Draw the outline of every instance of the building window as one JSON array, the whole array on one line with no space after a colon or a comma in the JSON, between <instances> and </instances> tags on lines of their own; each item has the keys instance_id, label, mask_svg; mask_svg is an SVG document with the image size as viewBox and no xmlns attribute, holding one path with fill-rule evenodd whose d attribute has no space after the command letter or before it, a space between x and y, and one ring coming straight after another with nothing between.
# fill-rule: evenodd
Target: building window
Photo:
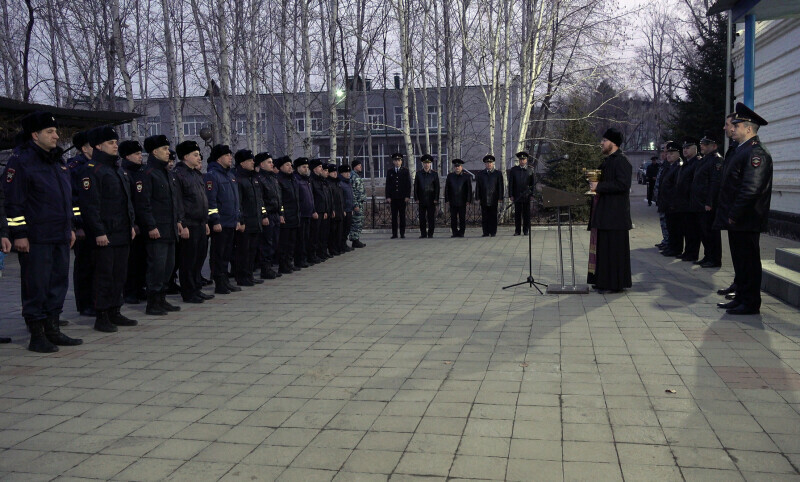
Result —
<instances>
[{"instance_id":1,"label":"building window","mask_svg":"<svg viewBox=\"0 0 800 482\"><path fill-rule=\"evenodd\" d=\"M262 135L267 133L267 117L266 113L258 113L257 118L256 127L257 133L262 134Z\"/></svg>"},{"instance_id":2,"label":"building window","mask_svg":"<svg viewBox=\"0 0 800 482\"><path fill-rule=\"evenodd\" d=\"M381 106L376 108L368 108L368 116L367 120L368 128L372 130L377 130L384 129L385 127L384 109Z\"/></svg>"},{"instance_id":3,"label":"building window","mask_svg":"<svg viewBox=\"0 0 800 482\"><path fill-rule=\"evenodd\" d=\"M312 132L320 132L323 130L323 126L322 111L311 111L311 128Z\"/></svg>"},{"instance_id":4,"label":"building window","mask_svg":"<svg viewBox=\"0 0 800 482\"><path fill-rule=\"evenodd\" d=\"M234 131L237 135L241 136L245 136L247 133L247 120L245 115L237 115L234 122Z\"/></svg>"},{"instance_id":5,"label":"building window","mask_svg":"<svg viewBox=\"0 0 800 482\"><path fill-rule=\"evenodd\" d=\"M209 127L210 125L206 117L204 116L185 116L183 120L183 130L184 136L199 136L200 131L205 127Z\"/></svg>"},{"instance_id":6,"label":"building window","mask_svg":"<svg viewBox=\"0 0 800 482\"><path fill-rule=\"evenodd\" d=\"M139 124L140 135L144 137L152 136L161 134L160 116L149 116L145 118L141 118Z\"/></svg>"},{"instance_id":7,"label":"building window","mask_svg":"<svg viewBox=\"0 0 800 482\"><path fill-rule=\"evenodd\" d=\"M297 132L305 132L305 113L303 112L295 112L294 117L295 128Z\"/></svg>"},{"instance_id":8,"label":"building window","mask_svg":"<svg viewBox=\"0 0 800 482\"><path fill-rule=\"evenodd\" d=\"M429 105L427 108L427 124L430 129L438 129L438 109L436 105Z\"/></svg>"},{"instance_id":9,"label":"building window","mask_svg":"<svg viewBox=\"0 0 800 482\"><path fill-rule=\"evenodd\" d=\"M401 129L403 126L403 116L402 118L403 111L402 106L395 106L394 109L394 120L395 120L394 124L396 128Z\"/></svg>"}]
</instances>

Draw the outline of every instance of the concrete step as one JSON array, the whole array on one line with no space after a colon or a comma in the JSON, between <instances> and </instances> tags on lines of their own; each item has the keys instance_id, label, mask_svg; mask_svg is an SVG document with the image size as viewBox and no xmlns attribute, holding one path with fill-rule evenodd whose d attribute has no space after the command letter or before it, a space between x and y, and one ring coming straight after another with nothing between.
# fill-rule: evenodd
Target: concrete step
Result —
<instances>
[{"instance_id":1,"label":"concrete step","mask_svg":"<svg viewBox=\"0 0 800 482\"><path fill-rule=\"evenodd\" d=\"M774 262L770 261L762 261L763 272L761 286L762 290L782 300L787 303L796 307L800 307L800 272L781 266Z\"/></svg>"},{"instance_id":2,"label":"concrete step","mask_svg":"<svg viewBox=\"0 0 800 482\"><path fill-rule=\"evenodd\" d=\"M777 248L775 252L775 261L778 265L800 273L800 248Z\"/></svg>"}]
</instances>

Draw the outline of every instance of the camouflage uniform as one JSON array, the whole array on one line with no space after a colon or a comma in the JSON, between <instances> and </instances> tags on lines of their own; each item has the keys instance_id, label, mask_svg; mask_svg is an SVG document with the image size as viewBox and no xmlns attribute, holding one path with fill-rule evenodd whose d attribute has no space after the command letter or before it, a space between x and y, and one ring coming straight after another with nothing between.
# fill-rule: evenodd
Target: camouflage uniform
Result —
<instances>
[{"instance_id":1,"label":"camouflage uniform","mask_svg":"<svg viewBox=\"0 0 800 482\"><path fill-rule=\"evenodd\" d=\"M364 213L366 198L366 193L363 179L356 171L352 171L351 178L351 184L353 192L354 204L359 210L353 212L353 217L352 226L349 235L349 240L354 241L359 240L363 226L365 216Z\"/></svg>"}]
</instances>

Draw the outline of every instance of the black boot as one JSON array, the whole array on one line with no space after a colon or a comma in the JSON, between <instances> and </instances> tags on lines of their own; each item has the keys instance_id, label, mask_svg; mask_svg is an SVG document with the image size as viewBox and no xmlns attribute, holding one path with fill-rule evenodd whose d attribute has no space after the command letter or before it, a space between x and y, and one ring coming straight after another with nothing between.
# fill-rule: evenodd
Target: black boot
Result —
<instances>
[{"instance_id":1,"label":"black boot","mask_svg":"<svg viewBox=\"0 0 800 482\"><path fill-rule=\"evenodd\" d=\"M135 326L139 323L137 321L129 318L121 314L119 306L108 311L108 317L110 322L115 325L120 326Z\"/></svg>"},{"instance_id":2,"label":"black boot","mask_svg":"<svg viewBox=\"0 0 800 482\"><path fill-rule=\"evenodd\" d=\"M84 341L81 339L74 339L60 332L60 327L58 321L59 315L52 315L47 318L44 323L44 332L47 339L53 344L61 346L74 346L81 345Z\"/></svg>"},{"instance_id":3,"label":"black boot","mask_svg":"<svg viewBox=\"0 0 800 482\"><path fill-rule=\"evenodd\" d=\"M224 277L224 281L228 290L231 292L237 292L242 291L242 288L235 286L230 282L230 278L228 277Z\"/></svg>"},{"instance_id":4,"label":"black boot","mask_svg":"<svg viewBox=\"0 0 800 482\"><path fill-rule=\"evenodd\" d=\"M167 311L161 306L160 301L160 295L157 293L148 293L147 304L145 313L148 315L161 316L166 315Z\"/></svg>"},{"instance_id":5,"label":"black boot","mask_svg":"<svg viewBox=\"0 0 800 482\"><path fill-rule=\"evenodd\" d=\"M31 335L28 350L40 353L50 353L59 352L59 347L49 341L44 332L44 327L45 319L37 320L26 320L25 321Z\"/></svg>"},{"instance_id":6,"label":"black boot","mask_svg":"<svg viewBox=\"0 0 800 482\"><path fill-rule=\"evenodd\" d=\"M261 270L260 277L263 279L274 279L278 276L277 275L271 268L262 268Z\"/></svg>"},{"instance_id":7,"label":"black boot","mask_svg":"<svg viewBox=\"0 0 800 482\"><path fill-rule=\"evenodd\" d=\"M180 306L173 305L166 301L166 292L162 291L159 296L159 300L160 304L165 311L170 312L176 312L181 310Z\"/></svg>"},{"instance_id":8,"label":"black boot","mask_svg":"<svg viewBox=\"0 0 800 482\"><path fill-rule=\"evenodd\" d=\"M139 297L134 294L129 294L124 297L124 300L125 304L139 304L140 302Z\"/></svg>"},{"instance_id":9,"label":"black boot","mask_svg":"<svg viewBox=\"0 0 800 482\"><path fill-rule=\"evenodd\" d=\"M207 294L201 291L202 290L197 290L195 294L198 297L204 300L209 300L214 299L214 295Z\"/></svg>"},{"instance_id":10,"label":"black boot","mask_svg":"<svg viewBox=\"0 0 800 482\"><path fill-rule=\"evenodd\" d=\"M118 328L110 321L109 310L97 310L96 320L94 325L94 329L101 332L110 333L117 332Z\"/></svg>"},{"instance_id":11,"label":"black boot","mask_svg":"<svg viewBox=\"0 0 800 482\"><path fill-rule=\"evenodd\" d=\"M215 290L215 294L229 294L232 292L228 289L225 275L221 276L214 276Z\"/></svg>"}]
</instances>

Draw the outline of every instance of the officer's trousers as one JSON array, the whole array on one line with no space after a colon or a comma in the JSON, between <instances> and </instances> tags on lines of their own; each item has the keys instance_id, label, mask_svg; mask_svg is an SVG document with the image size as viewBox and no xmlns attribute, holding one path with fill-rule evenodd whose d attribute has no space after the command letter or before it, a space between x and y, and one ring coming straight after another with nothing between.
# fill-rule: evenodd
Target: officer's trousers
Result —
<instances>
[{"instance_id":1,"label":"officer's trousers","mask_svg":"<svg viewBox=\"0 0 800 482\"><path fill-rule=\"evenodd\" d=\"M75 242L73 246L75 257L73 264L73 289L77 311L79 312L94 306L94 297L93 293L94 285L93 279L95 270L94 249L94 243L89 239L80 239Z\"/></svg>"},{"instance_id":2,"label":"officer's trousers","mask_svg":"<svg viewBox=\"0 0 800 482\"><path fill-rule=\"evenodd\" d=\"M342 222L342 229L340 235L339 249L341 252L345 252L347 247L347 242L352 225L353 220L353 216L352 212L345 212Z\"/></svg>"},{"instance_id":3,"label":"officer's trousers","mask_svg":"<svg viewBox=\"0 0 800 482\"><path fill-rule=\"evenodd\" d=\"M331 225L330 213L328 219L322 219L323 215L320 213L319 233L317 251L317 256L321 258L324 257L328 257L328 242L330 234L330 223Z\"/></svg>"},{"instance_id":4,"label":"officer's trousers","mask_svg":"<svg viewBox=\"0 0 800 482\"><path fill-rule=\"evenodd\" d=\"M527 234L530 229L530 199L526 196L525 199L514 203L515 217L515 233L519 234L522 227L522 233Z\"/></svg>"},{"instance_id":5,"label":"officer's trousers","mask_svg":"<svg viewBox=\"0 0 800 482\"><path fill-rule=\"evenodd\" d=\"M392 235L397 236L399 226L399 232L401 235L405 235L406 221L406 202L404 198L400 198L396 199L391 199L390 203L391 207L392 227Z\"/></svg>"},{"instance_id":6,"label":"officer's trousers","mask_svg":"<svg viewBox=\"0 0 800 482\"><path fill-rule=\"evenodd\" d=\"M227 276L228 270L228 265L231 259L234 241L234 228L227 228L223 227L220 233L212 230L210 236L210 265L212 277L223 276Z\"/></svg>"},{"instance_id":7,"label":"officer's trousers","mask_svg":"<svg viewBox=\"0 0 800 482\"><path fill-rule=\"evenodd\" d=\"M257 245L260 232L242 232L236 231L234 235L235 240L233 271L234 277L239 284L252 278L254 269L255 254L257 249Z\"/></svg>"},{"instance_id":8,"label":"officer's trousers","mask_svg":"<svg viewBox=\"0 0 800 482\"><path fill-rule=\"evenodd\" d=\"M437 207L435 204L424 204L420 203L418 211L419 213L419 218L420 232L423 237L427 236L431 236L434 234L435 224L435 219Z\"/></svg>"},{"instance_id":9,"label":"officer's trousers","mask_svg":"<svg viewBox=\"0 0 800 482\"><path fill-rule=\"evenodd\" d=\"M310 217L300 217L300 224L298 228L295 242L294 259L294 265L301 265L308 257L308 251L311 245L310 234L312 218Z\"/></svg>"},{"instance_id":10,"label":"officer's trousers","mask_svg":"<svg viewBox=\"0 0 800 482\"><path fill-rule=\"evenodd\" d=\"M278 214L268 214L269 223L268 227L263 225L259 240L259 267L263 269L268 269L272 266L279 241L280 225L280 219Z\"/></svg>"},{"instance_id":11,"label":"officer's trousers","mask_svg":"<svg viewBox=\"0 0 800 482\"><path fill-rule=\"evenodd\" d=\"M668 212L665 217L669 236L669 250L679 254L683 252L684 244L683 224L681 215L683 213Z\"/></svg>"},{"instance_id":12,"label":"officer's trousers","mask_svg":"<svg viewBox=\"0 0 800 482\"><path fill-rule=\"evenodd\" d=\"M697 259L699 255L699 251L702 237L702 233L699 221L700 217L700 213L690 212L682 213L684 235L686 242L684 253L684 257L692 259Z\"/></svg>"},{"instance_id":13,"label":"officer's trousers","mask_svg":"<svg viewBox=\"0 0 800 482\"><path fill-rule=\"evenodd\" d=\"M338 216L330 221L330 230L328 240L328 250L330 254L341 254L340 246L339 242L342 230L342 220L340 216Z\"/></svg>"},{"instance_id":14,"label":"officer's trousers","mask_svg":"<svg viewBox=\"0 0 800 482\"><path fill-rule=\"evenodd\" d=\"M94 278L94 307L98 312L118 308L122 305L122 295L127 274L130 245L97 247L94 248L95 267Z\"/></svg>"},{"instance_id":15,"label":"officer's trousers","mask_svg":"<svg viewBox=\"0 0 800 482\"><path fill-rule=\"evenodd\" d=\"M761 304L761 290L762 268L760 256L760 232L729 231L731 255L735 273L736 292L735 299L740 303L751 309L759 309Z\"/></svg>"},{"instance_id":16,"label":"officer's trousers","mask_svg":"<svg viewBox=\"0 0 800 482\"><path fill-rule=\"evenodd\" d=\"M451 224L451 228L452 234L456 236L463 237L465 229L466 205L459 206L455 206L455 207L451 205L450 210Z\"/></svg>"},{"instance_id":17,"label":"officer's trousers","mask_svg":"<svg viewBox=\"0 0 800 482\"><path fill-rule=\"evenodd\" d=\"M56 244L46 244L30 243L30 249L28 253L19 253L21 286L22 314L26 320L38 320L61 313L68 288L70 248L68 243Z\"/></svg>"},{"instance_id":18,"label":"officer's trousers","mask_svg":"<svg viewBox=\"0 0 800 482\"><path fill-rule=\"evenodd\" d=\"M497 232L497 215L498 207L496 203L495 205L491 206L481 206L481 214L482 230L484 235L495 235Z\"/></svg>"},{"instance_id":19,"label":"officer's trousers","mask_svg":"<svg viewBox=\"0 0 800 482\"><path fill-rule=\"evenodd\" d=\"M158 240L152 240L148 239L145 246L147 254L147 266L146 279L147 289L149 294L161 293L166 291L168 282L172 274L175 261L176 244L175 241Z\"/></svg>"},{"instance_id":20,"label":"officer's trousers","mask_svg":"<svg viewBox=\"0 0 800 482\"><path fill-rule=\"evenodd\" d=\"M280 260L279 265L281 269L285 271L291 267L294 256L294 250L295 240L297 235L298 227L293 227L289 228L285 227L281 227L280 240Z\"/></svg>"},{"instance_id":21,"label":"officer's trousers","mask_svg":"<svg viewBox=\"0 0 800 482\"><path fill-rule=\"evenodd\" d=\"M715 209L699 214L701 232L702 234L702 243L704 247L704 257L706 260L716 264L721 264L722 249L721 246L721 230L713 229L712 227L716 213Z\"/></svg>"},{"instance_id":22,"label":"officer's trousers","mask_svg":"<svg viewBox=\"0 0 800 482\"><path fill-rule=\"evenodd\" d=\"M144 289L146 284L145 280L147 263L146 262L147 256L145 247L147 234L138 234L131 242L129 248L129 252L127 276L124 289L124 295L134 297L140 295Z\"/></svg>"},{"instance_id":23,"label":"officer's trousers","mask_svg":"<svg viewBox=\"0 0 800 482\"><path fill-rule=\"evenodd\" d=\"M309 234L308 253L308 258L319 257L319 255L321 244L321 234L322 218L321 215L316 219L311 219Z\"/></svg>"},{"instance_id":24,"label":"officer's trousers","mask_svg":"<svg viewBox=\"0 0 800 482\"><path fill-rule=\"evenodd\" d=\"M201 271L206 259L208 248L208 237L206 233L205 225L193 226L185 226L189 231L189 239L181 239L179 242L178 259L181 294L183 299L190 298L202 289Z\"/></svg>"}]
</instances>

